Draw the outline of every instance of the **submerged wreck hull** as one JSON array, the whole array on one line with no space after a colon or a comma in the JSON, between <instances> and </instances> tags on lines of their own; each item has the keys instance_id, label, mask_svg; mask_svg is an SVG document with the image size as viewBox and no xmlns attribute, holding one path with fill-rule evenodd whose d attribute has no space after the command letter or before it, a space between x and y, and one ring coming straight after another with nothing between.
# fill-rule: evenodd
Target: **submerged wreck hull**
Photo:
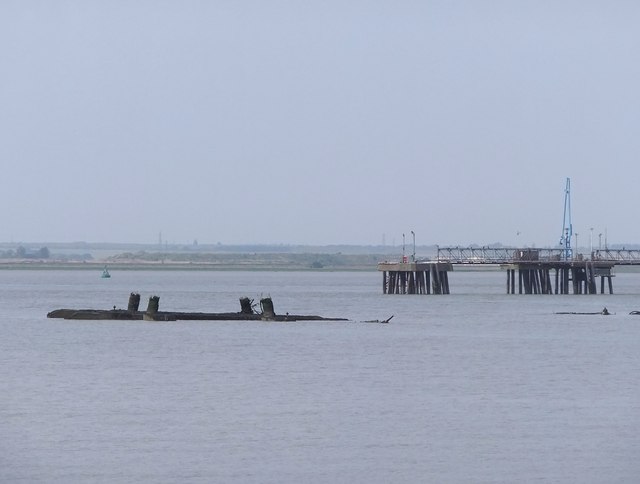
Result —
<instances>
[{"instance_id":1,"label":"submerged wreck hull","mask_svg":"<svg viewBox=\"0 0 640 484\"><path fill-rule=\"evenodd\" d=\"M83 309L56 309L47 314L47 318L57 318L71 320L126 320L167 321L189 320L204 321L275 321L279 322L300 321L349 321L345 318L324 317L312 315L297 315L289 314L279 315L274 312L272 298L264 298L259 302L263 312L259 313L253 310L252 300L245 298L240 298L241 312L188 312L158 311L159 297L155 296L150 297L148 306L146 311L139 311L140 296L136 293L131 293L127 310L114 308L109 310Z\"/></svg>"},{"instance_id":2,"label":"submerged wreck hull","mask_svg":"<svg viewBox=\"0 0 640 484\"><path fill-rule=\"evenodd\" d=\"M278 321L282 322L291 321L348 321L348 318L336 318L311 315L274 315L267 318L261 314L227 313L181 312L171 312L159 311L152 314L141 311L113 310L71 309L58 309L48 313L46 317L73 320L132 320L165 321L191 320L204 321Z\"/></svg>"},{"instance_id":3,"label":"submerged wreck hull","mask_svg":"<svg viewBox=\"0 0 640 484\"><path fill-rule=\"evenodd\" d=\"M83 320L143 320L143 313L138 311L133 312L125 310L105 310L83 309L56 309L47 314L47 318L56 318L74 320L72 319Z\"/></svg>"},{"instance_id":4,"label":"submerged wreck hull","mask_svg":"<svg viewBox=\"0 0 640 484\"><path fill-rule=\"evenodd\" d=\"M223 313L200 313L159 311L153 314L149 314L143 311L128 311L120 309L110 309L106 310L94 309L57 309L46 314L48 318L73 319L96 321L105 320L138 321L252 321L350 321L346 318L328 318L320 316L315 316L296 314L277 315L266 317L261 314Z\"/></svg>"},{"instance_id":5,"label":"submerged wreck hull","mask_svg":"<svg viewBox=\"0 0 640 484\"><path fill-rule=\"evenodd\" d=\"M117 309L114 305L113 309L56 309L47 313L47 318L72 319L90 321L223 321L270 321L283 322L306 321L353 321L349 319L299 314L276 314L270 297L260 298L260 310L257 309L258 303L254 304L252 299L245 297L240 297L240 312L213 313L207 312L159 311L160 297L151 295L146 311L140 311L140 294L132 292L126 309ZM393 317L381 320L360 321L366 323L388 323Z\"/></svg>"}]
</instances>

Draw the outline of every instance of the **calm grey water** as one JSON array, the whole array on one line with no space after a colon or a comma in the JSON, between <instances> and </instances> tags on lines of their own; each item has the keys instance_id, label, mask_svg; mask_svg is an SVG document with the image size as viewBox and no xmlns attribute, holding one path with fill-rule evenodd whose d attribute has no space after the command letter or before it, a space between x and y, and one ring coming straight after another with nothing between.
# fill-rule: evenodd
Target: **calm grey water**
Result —
<instances>
[{"instance_id":1,"label":"calm grey water","mask_svg":"<svg viewBox=\"0 0 640 484\"><path fill-rule=\"evenodd\" d=\"M640 479L640 316L629 316L629 310L640 310L640 274L618 274L614 282L615 296L506 296L504 273L452 273L450 296L383 296L380 273L194 272L120 271L107 281L88 271L0 271L0 482L84 483L89 482L197 483L220 482L263 483L389 483L393 482L470 483L548 482L553 483L637 483ZM237 322L89 322L46 319L47 311L62 307L95 308L126 307L129 292L140 291L144 306L149 295L159 294L161 310L237 311L240 296L272 295L277 312L345 316L357 321L395 316L390 325L325 322L285 323ZM605 305L615 314L608 316L556 315L557 311L598 311Z\"/></svg>"}]
</instances>

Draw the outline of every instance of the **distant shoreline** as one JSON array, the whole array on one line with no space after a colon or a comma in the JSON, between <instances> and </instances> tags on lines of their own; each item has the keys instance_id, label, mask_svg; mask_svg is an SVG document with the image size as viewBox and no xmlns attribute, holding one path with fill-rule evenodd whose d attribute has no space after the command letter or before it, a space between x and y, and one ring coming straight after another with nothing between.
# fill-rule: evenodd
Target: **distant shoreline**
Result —
<instances>
[{"instance_id":1,"label":"distant shoreline","mask_svg":"<svg viewBox=\"0 0 640 484\"><path fill-rule=\"evenodd\" d=\"M112 270L265 270L274 271L278 270L297 271L334 271L338 270L359 271L376 270L378 262L389 259L389 255L379 254L371 254L275 253L153 253L141 251L134 253L130 252L81 260L70 260L63 258L50 257L4 258L0 259L0 270L56 269L61 270L101 270L105 266Z\"/></svg>"},{"instance_id":2,"label":"distant shoreline","mask_svg":"<svg viewBox=\"0 0 640 484\"><path fill-rule=\"evenodd\" d=\"M100 272L106 267L112 272L117 271L247 271L334 272L377 272L378 263L390 259L383 256L378 257L370 255L366 257L340 256L333 256L332 260L314 264L311 260L316 258L303 259L282 257L277 260L236 254L237 256L222 260L202 261L184 261L166 260L162 261L116 260L68 261L56 260L22 260L0 259L0 271L57 270L91 271ZM454 266L454 272L499 272L503 269L498 265L486 264L471 265ZM616 273L635 273L640 272L640 266L626 266L620 265L615 268Z\"/></svg>"},{"instance_id":3,"label":"distant shoreline","mask_svg":"<svg viewBox=\"0 0 640 484\"><path fill-rule=\"evenodd\" d=\"M114 263L102 261L80 262L52 261L14 261L8 262L0 261L0 270L69 270L92 271L100 272L105 266L111 271L125 270L130 271L141 271L145 270L156 271L297 271L320 272L353 271L376 271L376 265L364 267L360 266L323 267L321 268L303 267L293 264L251 264L197 263L169 262L118 262Z\"/></svg>"}]
</instances>

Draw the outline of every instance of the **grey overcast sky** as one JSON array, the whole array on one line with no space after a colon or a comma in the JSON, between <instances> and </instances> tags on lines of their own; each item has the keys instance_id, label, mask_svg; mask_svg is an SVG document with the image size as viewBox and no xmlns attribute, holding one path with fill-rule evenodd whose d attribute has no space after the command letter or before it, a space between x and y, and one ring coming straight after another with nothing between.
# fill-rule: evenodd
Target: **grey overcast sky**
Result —
<instances>
[{"instance_id":1,"label":"grey overcast sky","mask_svg":"<svg viewBox=\"0 0 640 484\"><path fill-rule=\"evenodd\" d=\"M157 242L159 231L167 242L322 244L398 244L413 229L418 244L493 244L555 246L561 236L565 180L571 177L573 226L581 245L606 230L609 244L640 242L640 224L637 219L640 184L640 1L356 1L215 1L86 1L0 1L0 242Z\"/></svg>"}]
</instances>

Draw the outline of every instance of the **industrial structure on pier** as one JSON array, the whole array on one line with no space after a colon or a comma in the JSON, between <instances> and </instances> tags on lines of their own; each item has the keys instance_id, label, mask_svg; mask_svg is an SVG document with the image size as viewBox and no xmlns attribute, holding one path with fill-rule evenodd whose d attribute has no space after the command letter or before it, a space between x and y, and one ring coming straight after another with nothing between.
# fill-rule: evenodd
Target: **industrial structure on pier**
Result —
<instances>
[{"instance_id":1,"label":"industrial structure on pier","mask_svg":"<svg viewBox=\"0 0 640 484\"><path fill-rule=\"evenodd\" d=\"M450 289L448 272L453 270L454 265L471 266L497 266L507 271L506 294L598 294L598 285L602 295L606 288L611 295L613 291L612 277L614 265L640 265L640 250L592 250L589 258L574 252L571 246L573 228L571 220L570 179L566 178L563 223L559 249L511 248L483 248L438 247L436 259L427 260L415 260L415 232L411 232L414 238L414 251L410 261L405 255L404 234L402 262L383 262L378 264L378 271L383 272L383 294L450 294Z\"/></svg>"}]
</instances>

